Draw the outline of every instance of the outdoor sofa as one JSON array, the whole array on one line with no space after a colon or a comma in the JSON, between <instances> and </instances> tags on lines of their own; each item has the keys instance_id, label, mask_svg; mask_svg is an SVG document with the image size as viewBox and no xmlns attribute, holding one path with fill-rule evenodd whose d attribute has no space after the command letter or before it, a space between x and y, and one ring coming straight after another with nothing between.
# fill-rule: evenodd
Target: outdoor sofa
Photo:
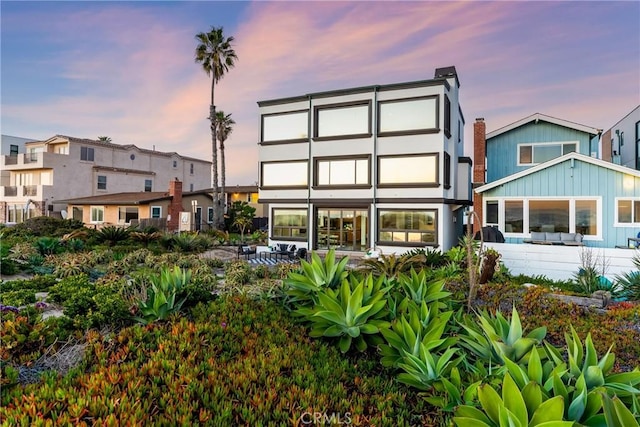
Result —
<instances>
[{"instance_id":1,"label":"outdoor sofa","mask_svg":"<svg viewBox=\"0 0 640 427\"><path fill-rule=\"evenodd\" d=\"M551 232L531 232L531 238L527 238L523 239L523 243L556 245L577 246L583 246L583 235L579 233Z\"/></svg>"}]
</instances>

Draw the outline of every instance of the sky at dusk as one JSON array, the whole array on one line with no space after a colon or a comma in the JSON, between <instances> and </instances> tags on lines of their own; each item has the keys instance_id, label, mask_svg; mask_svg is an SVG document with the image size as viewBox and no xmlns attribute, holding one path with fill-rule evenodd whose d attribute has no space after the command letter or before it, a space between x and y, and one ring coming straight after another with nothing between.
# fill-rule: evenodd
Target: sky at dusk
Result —
<instances>
[{"instance_id":1,"label":"sky at dusk","mask_svg":"<svg viewBox=\"0 0 640 427\"><path fill-rule=\"evenodd\" d=\"M255 183L256 179L260 122L257 101L353 87L431 79L435 68L456 65L461 85L460 101L466 121L465 138L469 147L475 117L484 117L489 132L537 112L607 130L640 103L640 2L284 2L88 2L4 2L0 2L1 24L1 134L40 139L60 134L84 138L111 137L113 142L168 151L210 160L210 133L207 118L211 81L194 60L195 34L222 25L227 36L234 36L238 63L216 86L216 107L232 115L237 124L227 143L227 185Z\"/></svg>"}]
</instances>

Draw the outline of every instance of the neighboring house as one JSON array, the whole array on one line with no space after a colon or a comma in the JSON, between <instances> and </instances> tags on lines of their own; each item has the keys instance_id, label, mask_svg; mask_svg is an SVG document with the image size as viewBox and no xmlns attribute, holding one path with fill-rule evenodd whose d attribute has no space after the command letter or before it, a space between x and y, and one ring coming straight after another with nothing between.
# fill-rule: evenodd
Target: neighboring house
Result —
<instances>
[{"instance_id":1,"label":"neighboring house","mask_svg":"<svg viewBox=\"0 0 640 427\"><path fill-rule=\"evenodd\" d=\"M1 140L0 155L14 156L14 157L21 153L25 153L25 144L36 140L32 139L1 134Z\"/></svg>"},{"instance_id":2,"label":"neighboring house","mask_svg":"<svg viewBox=\"0 0 640 427\"><path fill-rule=\"evenodd\" d=\"M474 169L474 210L479 214L482 226L497 226L508 243L520 243L534 231L576 233L582 233L586 246L609 247L627 244L627 237L635 237L640 230L640 172L598 159L598 129L537 114L485 135L484 119L478 119L474 125L474 152L476 157ZM483 161L486 157L486 176Z\"/></svg>"},{"instance_id":3,"label":"neighboring house","mask_svg":"<svg viewBox=\"0 0 640 427\"><path fill-rule=\"evenodd\" d=\"M177 154L139 148L134 145L122 145L106 142L58 135L43 141L25 143L25 152L16 156L3 155L1 162L2 170L9 173L8 182L3 182L0 188L0 222L20 222L29 217L44 215L62 216L66 206L59 200L124 192L153 192L165 187L171 179L178 178L190 192L210 186L210 162L183 156Z\"/></svg>"},{"instance_id":4,"label":"neighboring house","mask_svg":"<svg viewBox=\"0 0 640 427\"><path fill-rule=\"evenodd\" d=\"M640 105L633 110L602 135L602 159L608 161L638 170L640 170Z\"/></svg>"},{"instance_id":5,"label":"neighboring house","mask_svg":"<svg viewBox=\"0 0 640 427\"><path fill-rule=\"evenodd\" d=\"M227 207L230 207L234 202L239 201L246 202L252 207L256 209L255 217L258 218L268 217L268 205L266 205L259 203L259 194L257 185L249 185L243 186L237 185L235 186L227 186L225 190L227 198Z\"/></svg>"},{"instance_id":6,"label":"neighboring house","mask_svg":"<svg viewBox=\"0 0 640 427\"><path fill-rule=\"evenodd\" d=\"M313 249L335 248L347 251L363 251L376 245L386 253L399 253L415 247L437 247L446 250L457 244L462 231L463 207L471 204L470 180L471 162L463 153L463 136L464 120L459 103L459 83L455 67L437 68L433 80L363 87L310 94L298 97L258 102L261 118L259 202L269 204L269 242L286 242Z\"/></svg>"}]
</instances>

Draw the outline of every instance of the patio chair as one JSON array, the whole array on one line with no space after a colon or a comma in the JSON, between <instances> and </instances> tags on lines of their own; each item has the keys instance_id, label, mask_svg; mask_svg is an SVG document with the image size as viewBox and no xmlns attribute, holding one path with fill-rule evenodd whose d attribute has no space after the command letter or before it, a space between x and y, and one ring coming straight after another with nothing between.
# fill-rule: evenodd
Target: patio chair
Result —
<instances>
[{"instance_id":1,"label":"patio chair","mask_svg":"<svg viewBox=\"0 0 640 427\"><path fill-rule=\"evenodd\" d=\"M251 255L255 255L257 251L256 248L252 248L251 246L244 245L240 245L238 248L238 252L237 257L239 260L241 256L245 257L245 259L249 260Z\"/></svg>"},{"instance_id":2,"label":"patio chair","mask_svg":"<svg viewBox=\"0 0 640 427\"><path fill-rule=\"evenodd\" d=\"M302 259L307 260L307 249L305 248L299 248L293 253L289 253L289 258L298 261Z\"/></svg>"}]
</instances>

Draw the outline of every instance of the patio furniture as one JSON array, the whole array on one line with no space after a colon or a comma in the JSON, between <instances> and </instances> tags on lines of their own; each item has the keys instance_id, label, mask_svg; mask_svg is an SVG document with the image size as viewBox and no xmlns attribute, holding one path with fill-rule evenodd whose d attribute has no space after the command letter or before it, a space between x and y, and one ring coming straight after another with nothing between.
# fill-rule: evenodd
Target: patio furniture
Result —
<instances>
[{"instance_id":1,"label":"patio furniture","mask_svg":"<svg viewBox=\"0 0 640 427\"><path fill-rule=\"evenodd\" d=\"M575 246L584 246L583 239L583 235L579 233L551 232L531 232L531 238L527 239L523 239L523 243L556 245Z\"/></svg>"},{"instance_id":2,"label":"patio furniture","mask_svg":"<svg viewBox=\"0 0 640 427\"><path fill-rule=\"evenodd\" d=\"M245 257L245 259L249 259L251 255L255 255L257 251L256 248L252 248L251 246L245 245L240 245L238 248L238 252L237 257L239 260L241 256Z\"/></svg>"},{"instance_id":3,"label":"patio furniture","mask_svg":"<svg viewBox=\"0 0 640 427\"><path fill-rule=\"evenodd\" d=\"M382 250L378 247L372 247L368 249L367 250L363 258L366 259L378 259L382 254Z\"/></svg>"}]
</instances>

